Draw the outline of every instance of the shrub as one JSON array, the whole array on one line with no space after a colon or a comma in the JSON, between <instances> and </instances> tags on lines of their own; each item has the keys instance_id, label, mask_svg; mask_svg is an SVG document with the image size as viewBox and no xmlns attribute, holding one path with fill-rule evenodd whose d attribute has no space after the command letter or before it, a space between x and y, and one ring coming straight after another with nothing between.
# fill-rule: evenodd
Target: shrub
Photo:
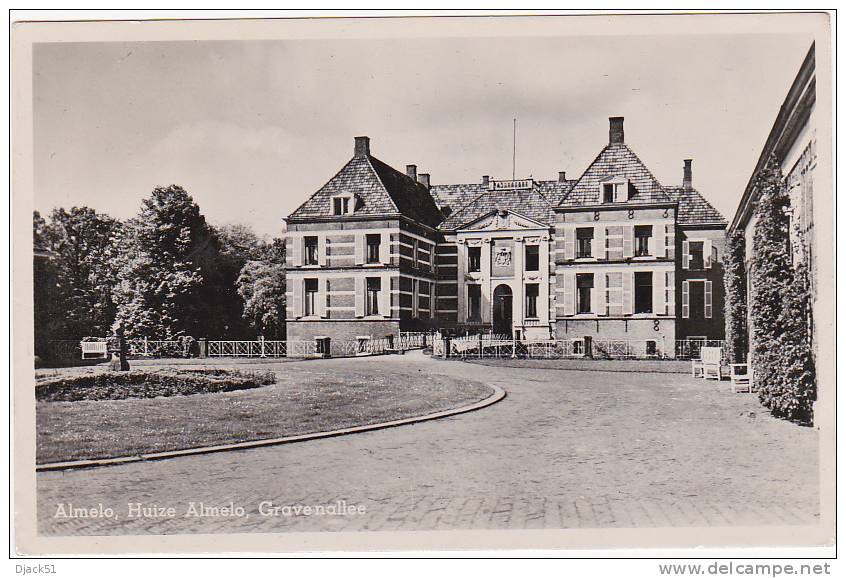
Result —
<instances>
[{"instance_id":1,"label":"shrub","mask_svg":"<svg viewBox=\"0 0 846 578\"><path fill-rule=\"evenodd\" d=\"M126 372L108 372L90 373L61 377L50 377L39 380L36 384L36 400L41 401L84 401L115 400L131 398L147 398L212 393L254 388L275 383L275 373L269 372L216 369L181 369L137 370Z\"/></svg>"}]
</instances>

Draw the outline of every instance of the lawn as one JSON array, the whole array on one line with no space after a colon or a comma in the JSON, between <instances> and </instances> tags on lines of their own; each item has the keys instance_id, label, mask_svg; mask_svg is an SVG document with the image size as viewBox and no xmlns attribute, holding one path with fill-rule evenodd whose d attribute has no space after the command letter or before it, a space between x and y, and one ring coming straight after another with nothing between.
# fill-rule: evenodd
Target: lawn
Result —
<instances>
[{"instance_id":1,"label":"lawn","mask_svg":"<svg viewBox=\"0 0 846 578\"><path fill-rule=\"evenodd\" d=\"M73 460L124 456L318 432L424 415L480 401L494 393L489 386L470 380L423 372L416 368L393 370L389 375L368 372L353 359L327 362L268 363L260 368L273 370L278 378L276 384L248 390L164 398L63 402L40 402L36 403L37 441L36 459L39 464ZM74 375L79 369L58 370Z\"/></svg>"}]
</instances>

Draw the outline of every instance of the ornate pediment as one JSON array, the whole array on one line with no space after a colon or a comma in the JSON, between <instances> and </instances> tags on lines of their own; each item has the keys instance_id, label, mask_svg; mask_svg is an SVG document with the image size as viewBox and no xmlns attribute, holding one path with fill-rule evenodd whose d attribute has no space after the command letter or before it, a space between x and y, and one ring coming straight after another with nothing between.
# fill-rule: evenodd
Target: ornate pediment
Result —
<instances>
[{"instance_id":1,"label":"ornate pediment","mask_svg":"<svg viewBox=\"0 0 846 578\"><path fill-rule=\"evenodd\" d=\"M497 210L481 218L467 224L459 229L461 231L479 231L502 230L546 229L548 229L547 225L526 217L507 210Z\"/></svg>"}]
</instances>

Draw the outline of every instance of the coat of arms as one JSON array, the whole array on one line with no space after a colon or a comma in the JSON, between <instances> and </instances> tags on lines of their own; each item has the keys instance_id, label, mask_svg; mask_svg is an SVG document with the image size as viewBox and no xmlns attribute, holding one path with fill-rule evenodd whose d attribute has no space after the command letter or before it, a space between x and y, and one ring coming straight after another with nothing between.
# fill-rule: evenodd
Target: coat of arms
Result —
<instances>
[{"instance_id":1,"label":"coat of arms","mask_svg":"<svg viewBox=\"0 0 846 578\"><path fill-rule=\"evenodd\" d=\"M507 247L500 247L495 250L494 262L496 266L503 267L511 265L511 249Z\"/></svg>"}]
</instances>

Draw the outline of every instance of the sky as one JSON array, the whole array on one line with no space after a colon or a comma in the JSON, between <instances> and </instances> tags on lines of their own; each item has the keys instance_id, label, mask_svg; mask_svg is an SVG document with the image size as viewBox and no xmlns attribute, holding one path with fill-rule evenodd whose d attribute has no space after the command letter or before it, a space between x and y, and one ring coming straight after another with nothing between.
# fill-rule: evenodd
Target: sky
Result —
<instances>
[{"instance_id":1,"label":"sky","mask_svg":"<svg viewBox=\"0 0 846 578\"><path fill-rule=\"evenodd\" d=\"M418 171L431 173L432 184L478 182L483 174L506 180L512 175L512 119L517 118L516 178L556 179L559 170L576 179L608 142L608 116L624 116L626 141L663 185L681 184L683 159L692 157L694 186L730 220L786 94L812 41L808 36L780 34L729 35L678 35L454 38L48 43L33 47L35 208L44 214L56 207L87 206L122 219L133 216L154 187L178 183L187 189L211 224L245 223L262 235L279 236L284 230L284 218L323 185L352 157L354 136L369 135L372 155L403 172L406 164L418 164Z\"/></svg>"}]
</instances>

